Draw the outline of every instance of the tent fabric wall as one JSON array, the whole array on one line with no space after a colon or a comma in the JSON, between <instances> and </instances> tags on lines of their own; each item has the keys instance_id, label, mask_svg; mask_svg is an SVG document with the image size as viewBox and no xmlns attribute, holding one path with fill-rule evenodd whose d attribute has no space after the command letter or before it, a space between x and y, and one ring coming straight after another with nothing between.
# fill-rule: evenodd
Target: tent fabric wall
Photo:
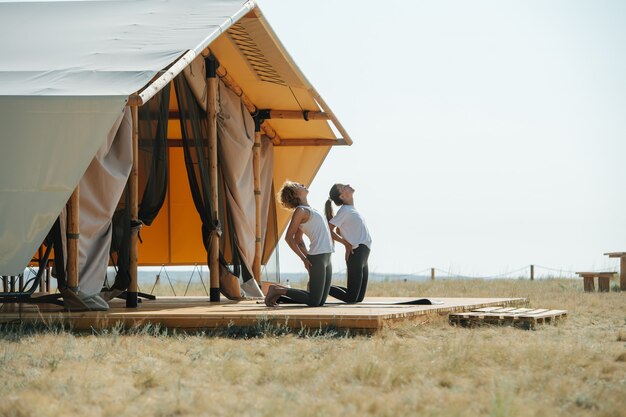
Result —
<instances>
[{"instance_id":1,"label":"tent fabric wall","mask_svg":"<svg viewBox=\"0 0 626 417\"><path fill-rule=\"evenodd\" d=\"M105 143L99 150L79 183L80 190L79 207L79 227L80 231L79 246L79 290L87 296L98 294L101 290L104 282L108 263L111 240L111 219L126 185L133 164L132 141L132 123L130 110L126 108L124 114L116 122Z\"/></svg>"},{"instance_id":2,"label":"tent fabric wall","mask_svg":"<svg viewBox=\"0 0 626 417\"><path fill-rule=\"evenodd\" d=\"M208 101L207 87L205 59L202 57L198 57L192 61L192 63L183 70L183 73L193 94L201 108L206 112L207 111Z\"/></svg>"},{"instance_id":3,"label":"tent fabric wall","mask_svg":"<svg viewBox=\"0 0 626 417\"><path fill-rule=\"evenodd\" d=\"M232 216L237 247L247 269L251 274L255 251L255 207L253 167L254 121L237 96L220 82L219 87L219 108L217 120L218 128L218 154L226 187L225 191L229 209L228 215Z\"/></svg>"},{"instance_id":4,"label":"tent fabric wall","mask_svg":"<svg viewBox=\"0 0 626 417\"><path fill-rule=\"evenodd\" d=\"M46 2L0 1L0 35L5 41L0 43L0 137L4 149L0 157L0 276L21 274L49 230L124 107L129 96L143 87L157 74L189 50L199 53L242 15L255 7L254 3L238 0L205 1L201 0L92 0L88 1L50 1Z\"/></svg>"},{"instance_id":5,"label":"tent fabric wall","mask_svg":"<svg viewBox=\"0 0 626 417\"><path fill-rule=\"evenodd\" d=\"M79 183L80 190L79 201L79 251L78 255L79 279L79 290L86 296L91 296L100 293L105 279L111 243L112 229L112 218L119 201L125 189L132 166L132 123L130 110L126 108L124 112L118 117L105 142L97 152ZM60 213L61 231L66 230L67 213L65 205ZM61 233L63 252L67 253L67 242L65 233ZM63 256L65 264L68 256ZM108 190L104 194L101 190Z\"/></svg>"},{"instance_id":6,"label":"tent fabric wall","mask_svg":"<svg viewBox=\"0 0 626 417\"><path fill-rule=\"evenodd\" d=\"M0 275L20 275L56 219L116 120L124 109L126 97L0 97L0 140L3 148L0 154Z\"/></svg>"}]
</instances>

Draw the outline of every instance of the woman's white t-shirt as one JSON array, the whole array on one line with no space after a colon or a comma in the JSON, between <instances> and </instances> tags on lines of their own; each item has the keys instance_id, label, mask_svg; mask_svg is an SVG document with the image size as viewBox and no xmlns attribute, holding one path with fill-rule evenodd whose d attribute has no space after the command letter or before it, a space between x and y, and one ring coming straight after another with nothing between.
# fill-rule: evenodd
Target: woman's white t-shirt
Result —
<instances>
[{"instance_id":1,"label":"woman's white t-shirt","mask_svg":"<svg viewBox=\"0 0 626 417\"><path fill-rule=\"evenodd\" d=\"M328 253L334 253L333 244L328 224L325 218L316 210L308 206L298 206L298 208L302 208L308 211L310 215L308 220L299 226L302 231L310 240L310 246L308 250L308 254L313 255Z\"/></svg>"},{"instance_id":2,"label":"woman's white t-shirt","mask_svg":"<svg viewBox=\"0 0 626 417\"><path fill-rule=\"evenodd\" d=\"M353 249L356 249L361 243L371 249L372 240L367 227L362 216L357 212L353 205L347 205L343 204L339 209L335 216L330 221L330 223L340 229L341 236L351 244Z\"/></svg>"}]
</instances>

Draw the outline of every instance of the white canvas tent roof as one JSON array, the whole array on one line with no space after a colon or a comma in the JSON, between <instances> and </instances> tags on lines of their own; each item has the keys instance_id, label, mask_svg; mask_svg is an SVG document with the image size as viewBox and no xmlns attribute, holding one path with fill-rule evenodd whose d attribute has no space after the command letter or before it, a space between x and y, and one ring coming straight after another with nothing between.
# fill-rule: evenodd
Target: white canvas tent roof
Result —
<instances>
[{"instance_id":1,"label":"white canvas tent roof","mask_svg":"<svg viewBox=\"0 0 626 417\"><path fill-rule=\"evenodd\" d=\"M55 1L37 2L0 0L0 122L0 137L3 149L0 155L0 275L16 275L21 273L50 228L130 97L137 93L146 101L166 82L209 46L218 59L229 61L229 71L259 108L326 111L343 138L333 132L328 123L313 126L290 120L272 121L272 126L286 143L292 138L313 138L350 144L350 139L326 105L287 54L253 1L233 0L131 0ZM329 150L329 146L310 148L296 146L282 148L277 154L277 163L286 166L275 180L290 170L304 169L302 182L310 182ZM244 37L234 33L222 36L237 23ZM253 39L255 56L263 60L251 59L248 38Z\"/></svg>"}]
</instances>

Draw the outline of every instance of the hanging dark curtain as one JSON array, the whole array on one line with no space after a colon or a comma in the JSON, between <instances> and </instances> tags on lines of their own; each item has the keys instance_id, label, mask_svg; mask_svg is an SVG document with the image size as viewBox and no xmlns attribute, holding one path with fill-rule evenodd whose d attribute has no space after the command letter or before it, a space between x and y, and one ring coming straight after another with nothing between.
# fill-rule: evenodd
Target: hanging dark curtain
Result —
<instances>
[{"instance_id":1,"label":"hanging dark curtain","mask_svg":"<svg viewBox=\"0 0 626 417\"><path fill-rule=\"evenodd\" d=\"M168 171L169 167L168 160L168 148L167 137L169 113L170 89L170 83L145 105L139 108L139 177L144 182L139 184L140 200L138 217L143 224L151 225L163 205L167 193Z\"/></svg>"},{"instance_id":2,"label":"hanging dark curtain","mask_svg":"<svg viewBox=\"0 0 626 417\"><path fill-rule=\"evenodd\" d=\"M207 254L207 264L208 266L209 235L219 227L225 229L220 239L220 263L224 266L231 265L233 269L232 273L237 276L241 276L244 281L252 279L252 275L242 263L236 243L236 236L233 230L228 204L224 207L217 207L221 219L226 219L220 226L211 215L214 209L211 205L210 197L211 193L208 160L208 136L206 120L207 116L206 112L198 103L191 90L185 77L179 76L174 80L179 111L184 155L190 187L194 203L202 222L202 236ZM224 184L221 173L219 173L218 184L218 191L219 201L225 201ZM224 252L229 253L230 259L224 258ZM221 168L218 163L218 173Z\"/></svg>"},{"instance_id":3,"label":"hanging dark curtain","mask_svg":"<svg viewBox=\"0 0 626 417\"><path fill-rule=\"evenodd\" d=\"M128 186L126 188L113 218L113 228L111 248L111 259L113 264L118 269L112 289L126 290L130 283L130 245L131 229L142 224L151 225L162 207L167 193L168 175L168 150L167 135L169 114L170 86L169 84L146 104L140 107L138 111L139 155L139 182L138 186L140 203L138 215L140 223L135 224L131 223Z\"/></svg>"}]
</instances>

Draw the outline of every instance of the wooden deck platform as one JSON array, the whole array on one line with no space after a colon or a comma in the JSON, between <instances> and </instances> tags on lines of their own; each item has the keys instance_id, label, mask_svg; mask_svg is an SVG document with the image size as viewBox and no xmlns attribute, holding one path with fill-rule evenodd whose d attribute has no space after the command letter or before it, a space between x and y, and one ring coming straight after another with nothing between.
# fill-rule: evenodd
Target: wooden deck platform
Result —
<instances>
[{"instance_id":1,"label":"wooden deck platform","mask_svg":"<svg viewBox=\"0 0 626 417\"><path fill-rule=\"evenodd\" d=\"M66 312L60 307L47 304L5 304L0 306L0 323L15 321L30 323L61 323L77 330L110 328L121 325L129 327L151 324L184 330L212 329L230 326L252 326L264 321L279 323L295 329L306 327L311 328L332 327L372 331L382 328L387 323L424 316L466 311L493 306L507 307L523 305L528 301L523 298L430 298L444 303L436 305L394 305L393 303L411 300L412 298L367 297L363 303L349 305L337 302L330 298L325 306L313 308L296 305L282 305L276 308L269 308L255 301L210 303L208 297L168 297L162 296L153 301L143 300L138 309L126 309L124 300L115 300L111 302L111 309L106 312Z\"/></svg>"}]
</instances>

